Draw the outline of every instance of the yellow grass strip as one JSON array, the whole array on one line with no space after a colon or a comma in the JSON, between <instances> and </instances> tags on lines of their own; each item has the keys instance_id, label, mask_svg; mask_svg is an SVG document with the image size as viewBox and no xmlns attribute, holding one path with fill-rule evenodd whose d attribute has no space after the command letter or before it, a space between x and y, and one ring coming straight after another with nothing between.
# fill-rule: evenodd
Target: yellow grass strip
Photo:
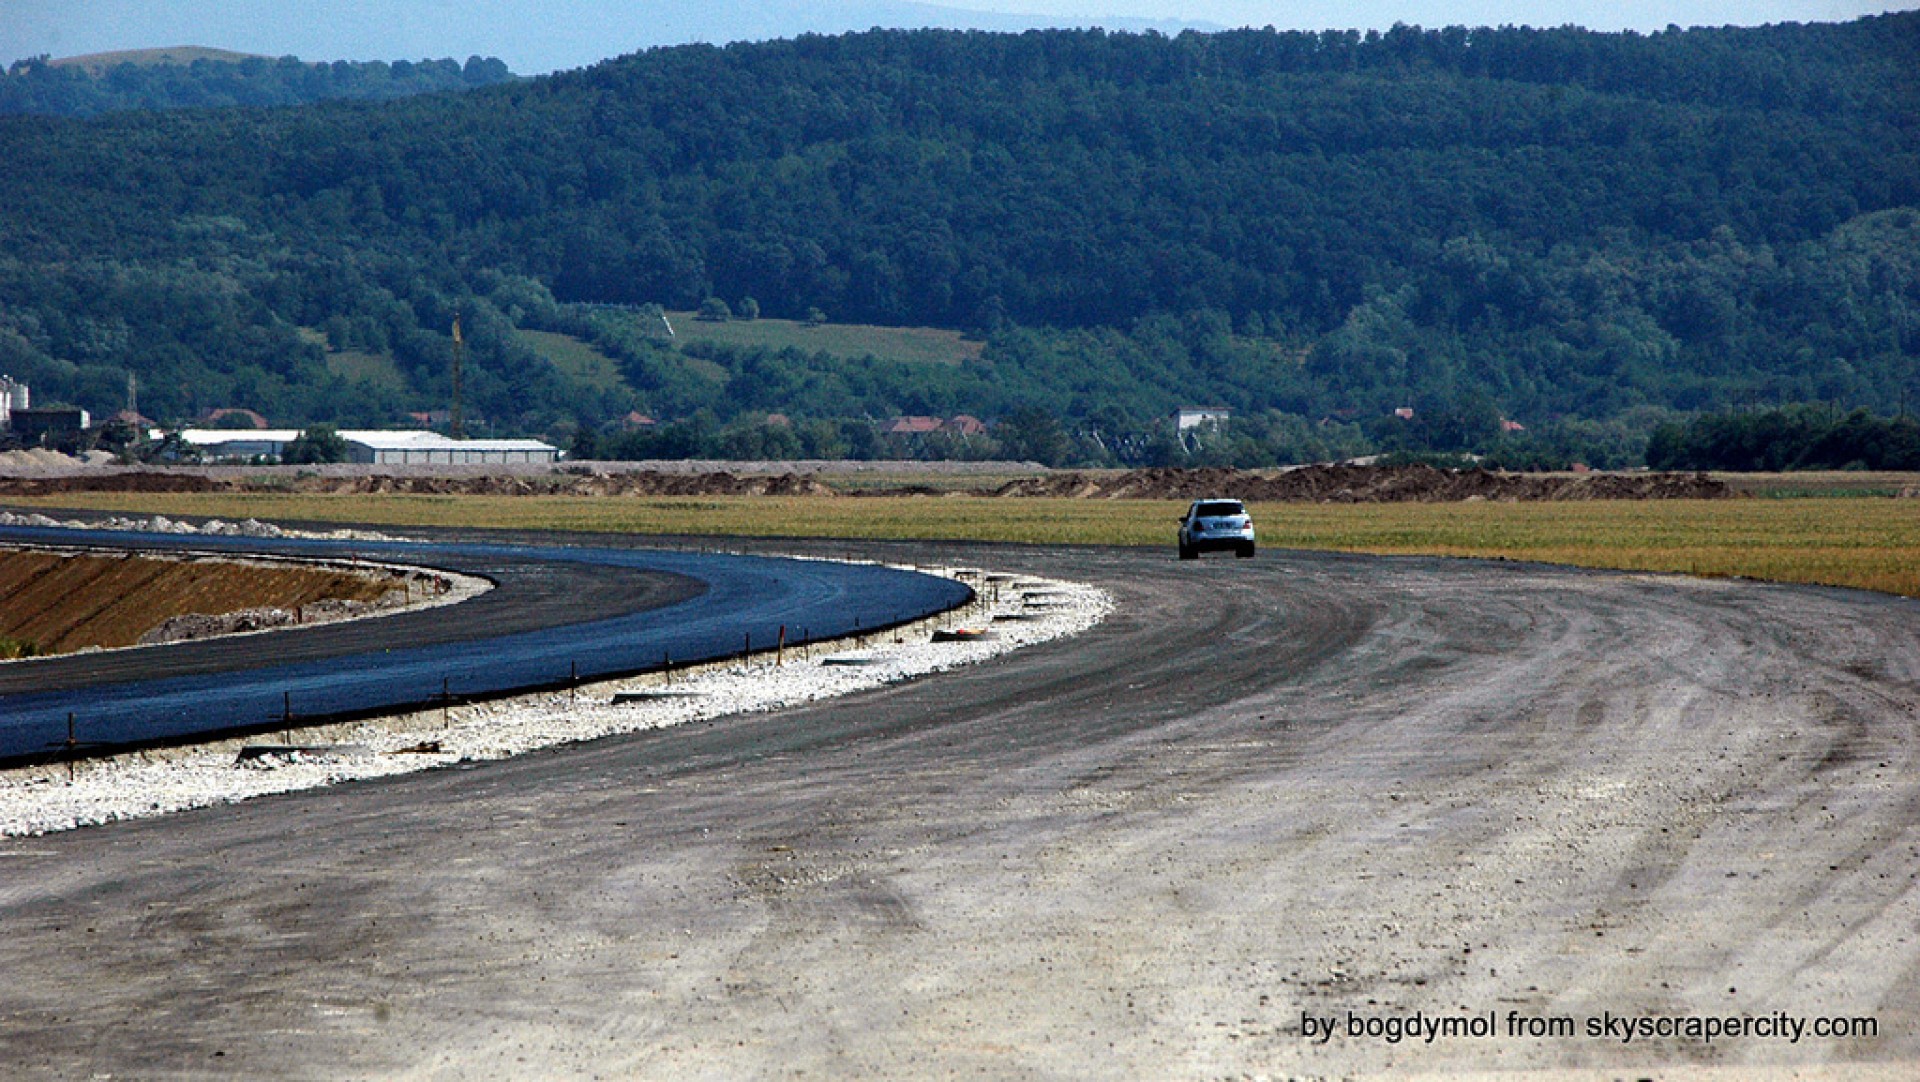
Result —
<instances>
[{"instance_id":1,"label":"yellow grass strip","mask_svg":"<svg viewBox=\"0 0 1920 1082\"><path fill-rule=\"evenodd\" d=\"M1840 585L1920 597L1920 501L1902 499L1812 498L1776 500L1338 505L1262 504L1253 506L1262 546L1392 554L1498 557L1581 566ZM1185 505L1177 502L949 497L640 498L167 494L99 494L9 500L16 505L289 521L570 530L619 533L967 540L1065 544L1172 545L1174 521Z\"/></svg>"}]
</instances>

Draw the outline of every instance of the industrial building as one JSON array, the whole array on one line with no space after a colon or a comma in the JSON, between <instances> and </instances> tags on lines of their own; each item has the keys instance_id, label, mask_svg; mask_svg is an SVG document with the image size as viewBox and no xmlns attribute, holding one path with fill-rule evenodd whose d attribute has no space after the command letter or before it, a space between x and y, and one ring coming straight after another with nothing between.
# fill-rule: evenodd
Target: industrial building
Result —
<instances>
[{"instance_id":1,"label":"industrial building","mask_svg":"<svg viewBox=\"0 0 1920 1082\"><path fill-rule=\"evenodd\" d=\"M558 460L559 449L540 441L528 439L480 439L458 440L430 431L341 430L338 434L347 445L349 462L369 464L430 465L551 464ZM301 430L281 429L255 430L221 430L189 429L178 432L183 441L211 459L279 458L287 444L302 436Z\"/></svg>"},{"instance_id":2,"label":"industrial building","mask_svg":"<svg viewBox=\"0 0 1920 1082\"><path fill-rule=\"evenodd\" d=\"M15 410L28 410L30 403L30 392L28 386L7 375L0 375L0 431L12 429L11 416Z\"/></svg>"},{"instance_id":3,"label":"industrial building","mask_svg":"<svg viewBox=\"0 0 1920 1082\"><path fill-rule=\"evenodd\" d=\"M536 439L455 439L428 431L342 431L340 435L348 445L350 462L381 464L550 464L558 460L559 449Z\"/></svg>"}]
</instances>

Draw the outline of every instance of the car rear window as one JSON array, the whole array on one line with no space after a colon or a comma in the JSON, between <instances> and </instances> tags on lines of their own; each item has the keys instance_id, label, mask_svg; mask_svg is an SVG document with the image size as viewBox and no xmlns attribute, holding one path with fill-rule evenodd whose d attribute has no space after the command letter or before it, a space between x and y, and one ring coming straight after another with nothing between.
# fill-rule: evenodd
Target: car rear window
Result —
<instances>
[{"instance_id":1,"label":"car rear window","mask_svg":"<svg viewBox=\"0 0 1920 1082\"><path fill-rule=\"evenodd\" d=\"M1197 517L1220 517L1241 515L1245 513L1243 505L1236 501L1201 502L1196 513Z\"/></svg>"}]
</instances>

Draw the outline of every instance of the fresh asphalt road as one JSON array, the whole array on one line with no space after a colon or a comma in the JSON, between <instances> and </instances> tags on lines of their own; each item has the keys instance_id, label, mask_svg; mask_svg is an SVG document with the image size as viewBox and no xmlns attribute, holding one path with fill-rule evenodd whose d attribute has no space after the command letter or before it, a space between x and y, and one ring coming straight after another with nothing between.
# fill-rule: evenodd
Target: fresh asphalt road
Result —
<instances>
[{"instance_id":1,"label":"fresh asphalt road","mask_svg":"<svg viewBox=\"0 0 1920 1082\"><path fill-rule=\"evenodd\" d=\"M290 721L365 716L427 706L443 695L470 698L732 656L757 643L763 649L900 623L963 604L971 591L952 580L870 565L599 545L508 544L497 541L387 542L196 537L0 527L0 540L130 549L347 558L457 571L493 581L493 590L456 606L399 613L372 619L137 650L71 655L0 666L0 762L43 756L66 741L69 721L92 749L161 742L210 733L282 728Z\"/></svg>"},{"instance_id":2,"label":"fresh asphalt road","mask_svg":"<svg viewBox=\"0 0 1920 1082\"><path fill-rule=\"evenodd\" d=\"M1167 551L919 546L865 551L1088 581L1114 592L1118 611L1094 631L974 667L803 708L624 737L519 758L0 844L0 1060L14 1077L1019 1077L1194 1078L1545 1069L1672 1077L1676 1068L1861 1067L1904 1078L1920 1066L1920 611L1912 602L1839 591L1575 572L1519 565L1286 554L1180 563ZM1616 1017L1846 1019L1855 1036L1587 1037L1586 1025ZM1348 1035L1418 1013L1423 1019L1494 1020L1495 1035L1402 1039ZM1505 1027L1561 1024L1574 1036L1514 1036Z\"/></svg>"}]
</instances>

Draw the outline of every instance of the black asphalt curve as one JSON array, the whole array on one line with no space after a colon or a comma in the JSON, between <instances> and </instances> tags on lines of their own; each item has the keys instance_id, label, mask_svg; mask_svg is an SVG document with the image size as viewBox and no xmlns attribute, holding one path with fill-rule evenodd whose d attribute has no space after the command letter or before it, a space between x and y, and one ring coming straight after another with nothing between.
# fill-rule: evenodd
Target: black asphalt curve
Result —
<instances>
[{"instance_id":1,"label":"black asphalt curve","mask_svg":"<svg viewBox=\"0 0 1920 1082\"><path fill-rule=\"evenodd\" d=\"M964 604L970 588L951 580L873 564L581 545L385 542L196 537L4 527L0 542L356 559L456 571L490 579L496 588L464 603L345 623L151 648L37 659L0 666L0 762L29 760L63 750L71 730L89 750L170 742L205 736L419 708L452 698L472 699L721 658L753 648L833 638L908 621Z\"/></svg>"}]
</instances>

